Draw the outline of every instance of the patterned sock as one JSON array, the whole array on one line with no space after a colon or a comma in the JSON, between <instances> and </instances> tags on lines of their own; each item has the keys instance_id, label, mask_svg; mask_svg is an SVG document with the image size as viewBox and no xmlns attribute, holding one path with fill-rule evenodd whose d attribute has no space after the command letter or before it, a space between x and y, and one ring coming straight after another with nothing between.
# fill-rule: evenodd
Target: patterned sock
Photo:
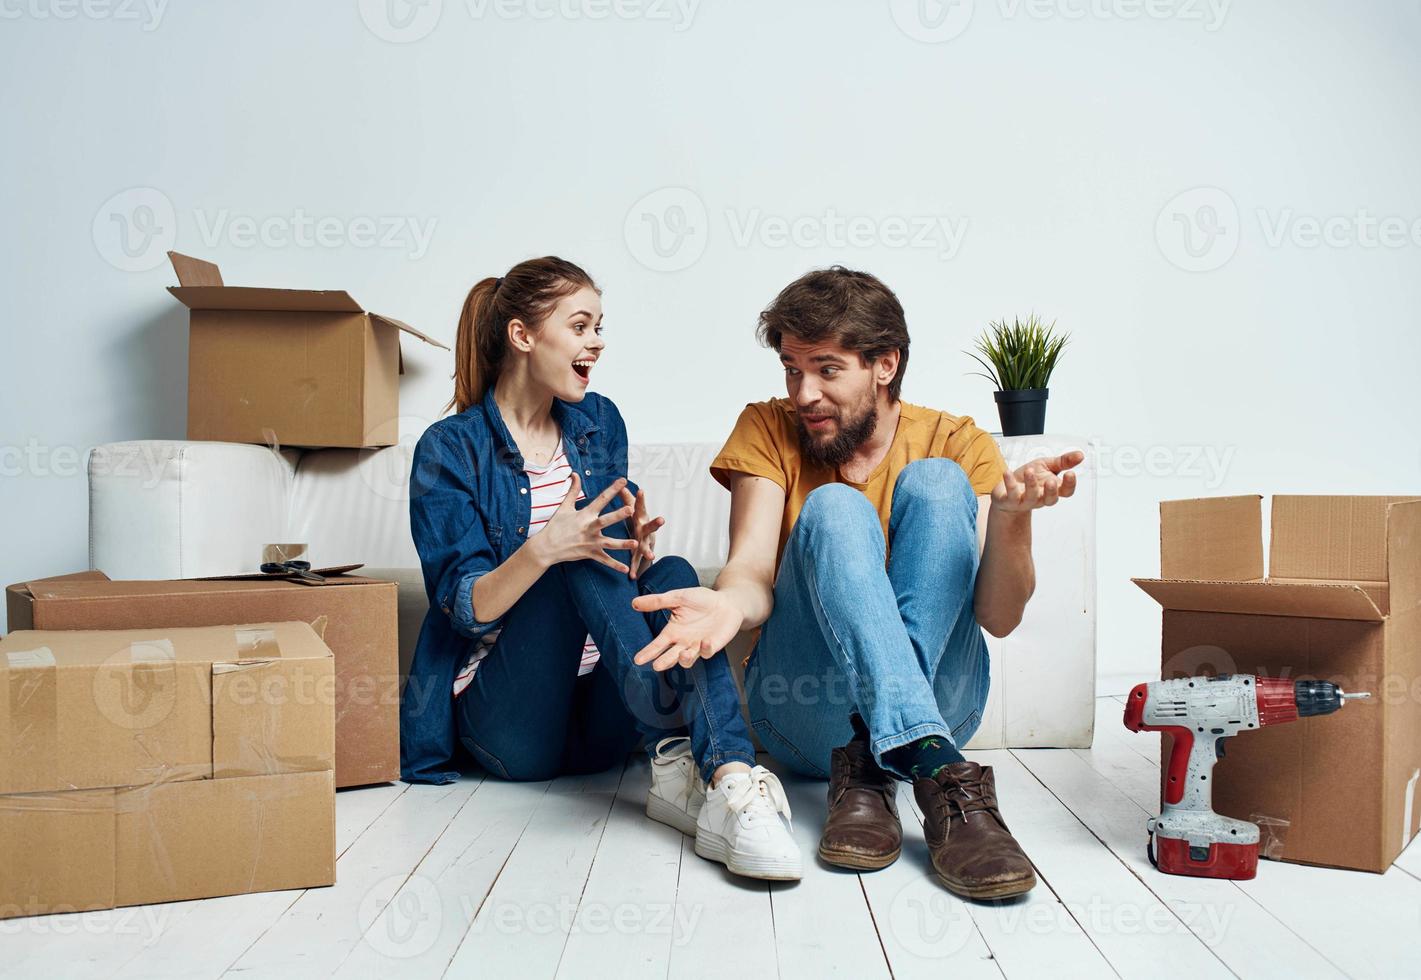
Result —
<instances>
[{"instance_id":1,"label":"patterned sock","mask_svg":"<svg viewBox=\"0 0 1421 980\"><path fill-rule=\"evenodd\" d=\"M967 760L947 738L939 736L928 736L885 753L885 762L889 762L894 768L907 773L910 779L925 778L935 778L946 766Z\"/></svg>"}]
</instances>

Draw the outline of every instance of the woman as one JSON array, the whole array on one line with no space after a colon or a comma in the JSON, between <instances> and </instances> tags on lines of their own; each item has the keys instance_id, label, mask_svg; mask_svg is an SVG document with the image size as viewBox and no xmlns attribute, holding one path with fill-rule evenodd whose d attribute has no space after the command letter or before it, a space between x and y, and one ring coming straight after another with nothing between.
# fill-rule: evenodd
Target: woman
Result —
<instances>
[{"instance_id":1,"label":"woman","mask_svg":"<svg viewBox=\"0 0 1421 980\"><path fill-rule=\"evenodd\" d=\"M513 780L546 780L561 774L599 771L620 763L640 737L653 758L647 814L696 838L696 852L752 877L798 879L801 859L786 825L789 809L778 779L756 763L725 655L703 660L669 678L632 659L668 623L667 612L640 613L631 606L637 596L697 586L697 578L684 558L654 556L654 536L663 519L648 519L644 494L627 480L626 425L610 399L588 391L590 375L605 352L600 291L583 269L556 257L520 262L502 277L482 279L468 294L457 329L454 414L431 425L416 446L411 479L411 525L430 601L401 705L402 775L406 781L442 783L456 779L456 746L462 744L491 774Z\"/></svg>"}]
</instances>

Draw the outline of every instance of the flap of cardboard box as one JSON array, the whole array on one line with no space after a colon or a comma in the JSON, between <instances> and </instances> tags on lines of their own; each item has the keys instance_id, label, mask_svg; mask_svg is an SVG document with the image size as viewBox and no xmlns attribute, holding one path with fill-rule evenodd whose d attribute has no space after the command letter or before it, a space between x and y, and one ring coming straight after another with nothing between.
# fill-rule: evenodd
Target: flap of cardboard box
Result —
<instances>
[{"instance_id":1,"label":"flap of cardboard box","mask_svg":"<svg viewBox=\"0 0 1421 980\"><path fill-rule=\"evenodd\" d=\"M1247 581L1263 579L1261 497L1257 495L1162 501L1160 505L1160 534L1161 576L1167 579L1185 579L1209 581Z\"/></svg>"},{"instance_id":2,"label":"flap of cardboard box","mask_svg":"<svg viewBox=\"0 0 1421 980\"><path fill-rule=\"evenodd\" d=\"M423 333L404 322L394 318L370 312L371 319L394 327L400 331L411 335L427 343L445 350L450 349L447 345Z\"/></svg>"},{"instance_id":3,"label":"flap of cardboard box","mask_svg":"<svg viewBox=\"0 0 1421 980\"><path fill-rule=\"evenodd\" d=\"M219 267L214 263L169 250L167 254L178 278L181 286L224 286Z\"/></svg>"},{"instance_id":4,"label":"flap of cardboard box","mask_svg":"<svg viewBox=\"0 0 1421 980\"><path fill-rule=\"evenodd\" d=\"M1273 578L1302 578L1353 581L1386 581L1388 577L1387 546L1387 524L1390 505L1417 499L1403 496L1276 495L1272 501L1271 534L1269 573Z\"/></svg>"},{"instance_id":5,"label":"flap of cardboard box","mask_svg":"<svg viewBox=\"0 0 1421 980\"><path fill-rule=\"evenodd\" d=\"M339 312L360 314L366 312L345 290L311 290L226 286L176 286L167 289L188 308L196 310L272 311L291 312Z\"/></svg>"},{"instance_id":6,"label":"flap of cardboard box","mask_svg":"<svg viewBox=\"0 0 1421 980\"><path fill-rule=\"evenodd\" d=\"M1134 578L1134 582L1165 609L1176 610L1382 622L1386 617L1364 587L1357 583L1309 583L1262 581L1251 582Z\"/></svg>"}]
</instances>

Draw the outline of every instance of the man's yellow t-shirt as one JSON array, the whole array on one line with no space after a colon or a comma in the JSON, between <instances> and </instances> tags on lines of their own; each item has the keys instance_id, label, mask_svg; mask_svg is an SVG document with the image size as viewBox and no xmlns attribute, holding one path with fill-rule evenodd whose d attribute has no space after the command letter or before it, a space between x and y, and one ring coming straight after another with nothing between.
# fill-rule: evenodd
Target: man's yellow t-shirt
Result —
<instances>
[{"instance_id":1,"label":"man's yellow t-shirt","mask_svg":"<svg viewBox=\"0 0 1421 980\"><path fill-rule=\"evenodd\" d=\"M909 463L922 458L948 458L961 465L977 495L989 495L1007 469L995 441L971 419L900 401L900 417L890 448L866 481L861 483L845 480L836 468L806 460L801 453L794 406L786 397L748 404L740 415L730 437L710 466L711 475L728 490L732 471L768 478L785 490L786 500L776 559L777 569L790 533L809 493L822 485L839 481L862 491L878 513L887 542L893 491L898 474Z\"/></svg>"}]
</instances>

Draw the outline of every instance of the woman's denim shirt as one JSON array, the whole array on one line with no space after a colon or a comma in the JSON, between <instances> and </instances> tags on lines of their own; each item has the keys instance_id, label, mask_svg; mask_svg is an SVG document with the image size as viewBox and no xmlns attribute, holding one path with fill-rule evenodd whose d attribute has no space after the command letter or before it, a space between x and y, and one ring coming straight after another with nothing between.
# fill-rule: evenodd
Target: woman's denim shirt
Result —
<instances>
[{"instance_id":1,"label":"woman's denim shirt","mask_svg":"<svg viewBox=\"0 0 1421 980\"><path fill-rule=\"evenodd\" d=\"M420 558L429 608L421 628L401 706L401 777L408 782L447 783L457 778L458 741L453 708L452 682L480 636L499 627L502 618L484 622L475 618L472 602L473 583L506 560L527 540L532 500L522 456L498 410L490 387L480 403L431 425L421 437L414 452L410 484L411 533ZM612 401L590 391L579 404L553 400L552 413L561 430L568 463L581 478L583 492L590 500L627 471L627 437L624 422ZM605 510L623 506L616 497Z\"/></svg>"}]
</instances>

